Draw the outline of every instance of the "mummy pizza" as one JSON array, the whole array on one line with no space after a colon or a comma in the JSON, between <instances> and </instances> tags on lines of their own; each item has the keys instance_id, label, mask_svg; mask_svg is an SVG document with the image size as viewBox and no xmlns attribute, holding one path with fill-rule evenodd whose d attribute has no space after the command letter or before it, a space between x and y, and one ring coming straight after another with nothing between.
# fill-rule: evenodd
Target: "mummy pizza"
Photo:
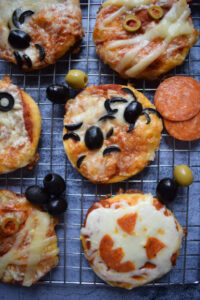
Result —
<instances>
[{"instance_id":1,"label":"mummy pizza","mask_svg":"<svg viewBox=\"0 0 200 300\"><path fill-rule=\"evenodd\" d=\"M19 0L15 1L9 0L0 0L0 57L17 64L20 67L27 71L34 69L42 68L55 63L58 58L60 57L73 46L80 41L83 35L83 32L81 24L81 13L79 0L37 0L31 1Z\"/></svg>"},{"instance_id":2,"label":"mummy pizza","mask_svg":"<svg viewBox=\"0 0 200 300\"><path fill-rule=\"evenodd\" d=\"M40 135L41 125L41 120L39 108L33 99L26 93L21 90L16 86L12 84L8 76L0 82L0 174L7 173L22 167L34 165L38 158L36 151Z\"/></svg>"},{"instance_id":3,"label":"mummy pizza","mask_svg":"<svg viewBox=\"0 0 200 300\"><path fill-rule=\"evenodd\" d=\"M54 228L57 222L55 218L50 216L49 214L41 211L39 209L28 202L25 197L13 193L7 190L0 190L0 238L1 242L0 247L0 281L8 283L17 283L25 286L29 286L36 282L54 267L58 264L58 255L59 250L57 246L57 238Z\"/></svg>"},{"instance_id":4,"label":"mummy pizza","mask_svg":"<svg viewBox=\"0 0 200 300\"><path fill-rule=\"evenodd\" d=\"M181 247L181 243L184 236L184 231L170 211L150 194L144 194L136 193L134 194L122 194L103 201L97 202L89 209L85 219L84 225L81 231L81 239L85 254L95 273L102 279L111 285L131 289L145 284L159 278L171 270L175 264Z\"/></svg>"},{"instance_id":5,"label":"mummy pizza","mask_svg":"<svg viewBox=\"0 0 200 300\"><path fill-rule=\"evenodd\" d=\"M162 123L160 116L151 103L144 95L133 88L120 85L108 84L109 85L91 86L88 87L74 98L66 103L66 112L64 120L64 127L63 138L65 150L71 162L78 171L84 176L95 183L106 183L117 182L128 178L140 172L155 156L155 151L158 147L161 139Z\"/></svg>"},{"instance_id":6,"label":"mummy pizza","mask_svg":"<svg viewBox=\"0 0 200 300\"><path fill-rule=\"evenodd\" d=\"M106 0L103 4L98 13L93 35L93 39L96 46L97 53L103 61L124 78L140 78L155 79L164 73L183 62L190 48L195 44L198 39L198 32L194 27L190 16L191 12L186 0Z\"/></svg>"}]
</instances>

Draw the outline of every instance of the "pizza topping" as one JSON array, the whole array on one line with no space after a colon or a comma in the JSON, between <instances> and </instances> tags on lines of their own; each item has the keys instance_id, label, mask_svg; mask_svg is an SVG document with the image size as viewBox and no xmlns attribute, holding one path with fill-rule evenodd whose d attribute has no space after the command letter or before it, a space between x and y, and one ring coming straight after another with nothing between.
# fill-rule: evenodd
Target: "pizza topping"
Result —
<instances>
[{"instance_id":1,"label":"pizza topping","mask_svg":"<svg viewBox=\"0 0 200 300\"><path fill-rule=\"evenodd\" d=\"M108 113L110 114L114 114L118 112L118 109L112 109L110 106L110 99L106 99L104 103L104 106Z\"/></svg>"},{"instance_id":2,"label":"pizza topping","mask_svg":"<svg viewBox=\"0 0 200 300\"><path fill-rule=\"evenodd\" d=\"M135 95L133 91L131 89L123 87L121 90L126 93L131 95L135 100L136 101L137 100Z\"/></svg>"},{"instance_id":3,"label":"pizza topping","mask_svg":"<svg viewBox=\"0 0 200 300\"><path fill-rule=\"evenodd\" d=\"M156 257L158 252L164 248L165 246L165 244L163 243L158 239L154 237L149 237L147 241L147 243L145 247L146 251L146 254L148 259L152 259Z\"/></svg>"},{"instance_id":4,"label":"pizza topping","mask_svg":"<svg viewBox=\"0 0 200 300\"><path fill-rule=\"evenodd\" d=\"M102 121L109 119L111 120L117 118L111 114L105 114L107 115L103 115L103 116L99 118L99 121L101 121L104 120Z\"/></svg>"},{"instance_id":5,"label":"pizza topping","mask_svg":"<svg viewBox=\"0 0 200 300\"><path fill-rule=\"evenodd\" d=\"M113 152L121 152L121 150L118 146L112 145L110 146L108 146L103 152L103 156L106 156Z\"/></svg>"},{"instance_id":6,"label":"pizza topping","mask_svg":"<svg viewBox=\"0 0 200 300\"><path fill-rule=\"evenodd\" d=\"M28 11L24 11L20 16L19 19L19 23L22 24L24 23L26 18L29 17L35 13L31 10L26 10Z\"/></svg>"},{"instance_id":7,"label":"pizza topping","mask_svg":"<svg viewBox=\"0 0 200 300\"><path fill-rule=\"evenodd\" d=\"M38 49L39 53L40 61L43 61L45 57L45 51L43 46L39 44L35 44L35 47Z\"/></svg>"},{"instance_id":8,"label":"pizza topping","mask_svg":"<svg viewBox=\"0 0 200 300\"><path fill-rule=\"evenodd\" d=\"M137 16L133 15L128 15L128 17L127 15L123 21L123 25L122 23L124 29L129 32L135 32L139 30L141 26L141 22L139 18Z\"/></svg>"},{"instance_id":9,"label":"pizza topping","mask_svg":"<svg viewBox=\"0 0 200 300\"><path fill-rule=\"evenodd\" d=\"M88 149L93 150L100 149L103 144L103 139L104 141L103 134L100 128L96 126L92 126L88 128L85 134L85 143Z\"/></svg>"},{"instance_id":10,"label":"pizza topping","mask_svg":"<svg viewBox=\"0 0 200 300\"><path fill-rule=\"evenodd\" d=\"M19 229L19 223L15 217L6 217L6 219L5 217L1 223L0 227L0 231L4 231L2 232L8 236L15 234Z\"/></svg>"},{"instance_id":11,"label":"pizza topping","mask_svg":"<svg viewBox=\"0 0 200 300\"><path fill-rule=\"evenodd\" d=\"M81 165L86 156L87 155L81 155L78 159L76 164L78 169L79 168L80 168Z\"/></svg>"},{"instance_id":12,"label":"pizza topping","mask_svg":"<svg viewBox=\"0 0 200 300\"><path fill-rule=\"evenodd\" d=\"M63 136L63 140L65 140L72 139L76 141L80 141L80 138L78 134L73 132L69 132L71 133L67 133Z\"/></svg>"},{"instance_id":13,"label":"pizza topping","mask_svg":"<svg viewBox=\"0 0 200 300\"><path fill-rule=\"evenodd\" d=\"M114 129L112 128L107 132L106 137L106 139L108 139L113 135Z\"/></svg>"},{"instance_id":14,"label":"pizza topping","mask_svg":"<svg viewBox=\"0 0 200 300\"><path fill-rule=\"evenodd\" d=\"M18 67L21 68L23 64L23 62L21 56L18 51L14 51L13 53L15 57Z\"/></svg>"},{"instance_id":15,"label":"pizza topping","mask_svg":"<svg viewBox=\"0 0 200 300\"><path fill-rule=\"evenodd\" d=\"M24 54L23 57L25 61L26 62L28 67L31 68L32 66L32 61L30 57L28 55Z\"/></svg>"},{"instance_id":16,"label":"pizza topping","mask_svg":"<svg viewBox=\"0 0 200 300\"><path fill-rule=\"evenodd\" d=\"M61 194L65 191L66 187L65 181L64 180L59 174L51 173L45 176L43 180L44 187L48 193L55 195L57 195Z\"/></svg>"},{"instance_id":17,"label":"pizza topping","mask_svg":"<svg viewBox=\"0 0 200 300\"><path fill-rule=\"evenodd\" d=\"M135 122L141 113L143 108L141 103L133 101L131 101L129 105L126 108L124 112L124 117L125 121L131 124L135 123Z\"/></svg>"},{"instance_id":18,"label":"pizza topping","mask_svg":"<svg viewBox=\"0 0 200 300\"><path fill-rule=\"evenodd\" d=\"M65 80L69 86L75 89L81 89L85 87L87 85L88 79L87 75L83 72L84 71L73 69L75 70L70 70L67 75L66 74Z\"/></svg>"},{"instance_id":19,"label":"pizza topping","mask_svg":"<svg viewBox=\"0 0 200 300\"><path fill-rule=\"evenodd\" d=\"M59 198L55 198L48 202L46 207L48 211L51 215L57 215L65 212L67 208L67 203L65 199L60 197Z\"/></svg>"},{"instance_id":20,"label":"pizza topping","mask_svg":"<svg viewBox=\"0 0 200 300\"><path fill-rule=\"evenodd\" d=\"M110 100L110 103L117 103L115 102L119 103L122 102L120 103L124 103L128 102L128 100L124 98L118 96L114 96L116 97L112 97Z\"/></svg>"},{"instance_id":21,"label":"pizza topping","mask_svg":"<svg viewBox=\"0 0 200 300\"><path fill-rule=\"evenodd\" d=\"M37 185L32 185L27 188L25 192L25 195L27 199L28 200L32 203L36 205L42 205L48 202L49 198L48 194L47 193L44 189Z\"/></svg>"},{"instance_id":22,"label":"pizza topping","mask_svg":"<svg viewBox=\"0 0 200 300\"><path fill-rule=\"evenodd\" d=\"M19 18L19 14L21 13L21 9L16 9L13 13L12 17L12 21L14 26L19 29L21 24L20 25Z\"/></svg>"},{"instance_id":23,"label":"pizza topping","mask_svg":"<svg viewBox=\"0 0 200 300\"><path fill-rule=\"evenodd\" d=\"M149 16L156 20L158 20L162 18L164 13L162 7L157 5L153 5L155 6L151 6L148 10L148 14L151 15Z\"/></svg>"},{"instance_id":24,"label":"pizza topping","mask_svg":"<svg viewBox=\"0 0 200 300\"><path fill-rule=\"evenodd\" d=\"M137 213L132 213L130 214L126 214L122 217L118 219L117 220L118 225L120 226L122 230L129 234L132 234L136 224L137 217Z\"/></svg>"},{"instance_id":25,"label":"pizza topping","mask_svg":"<svg viewBox=\"0 0 200 300\"><path fill-rule=\"evenodd\" d=\"M67 130L71 130L70 131L79 129L83 124L83 122L78 122L80 123L72 124L66 124L64 125Z\"/></svg>"},{"instance_id":26,"label":"pizza topping","mask_svg":"<svg viewBox=\"0 0 200 300\"><path fill-rule=\"evenodd\" d=\"M28 48L30 44L31 38L27 33L23 31L18 29L14 29L13 31L12 29L9 35L8 40L11 46L18 49L24 49Z\"/></svg>"},{"instance_id":27,"label":"pizza topping","mask_svg":"<svg viewBox=\"0 0 200 300\"><path fill-rule=\"evenodd\" d=\"M182 165L184 164L180 165L177 165L174 170L174 177L177 183L182 186L189 186L193 181L193 177L194 177L191 169L186 165Z\"/></svg>"},{"instance_id":28,"label":"pizza topping","mask_svg":"<svg viewBox=\"0 0 200 300\"><path fill-rule=\"evenodd\" d=\"M163 178L158 184L156 190L157 196L160 201L165 204L166 204L169 202L173 201L176 196L177 190L177 185L175 181L173 179L169 178Z\"/></svg>"},{"instance_id":29,"label":"pizza topping","mask_svg":"<svg viewBox=\"0 0 200 300\"><path fill-rule=\"evenodd\" d=\"M10 111L13 107L15 103L15 101L13 97L10 93L4 92L0 92L0 111L5 112L6 112Z\"/></svg>"},{"instance_id":30,"label":"pizza topping","mask_svg":"<svg viewBox=\"0 0 200 300\"><path fill-rule=\"evenodd\" d=\"M69 95L69 91L67 87L63 85L59 84L53 84L49 86L46 91L47 98L54 103L59 104L65 104L68 99Z\"/></svg>"}]
</instances>

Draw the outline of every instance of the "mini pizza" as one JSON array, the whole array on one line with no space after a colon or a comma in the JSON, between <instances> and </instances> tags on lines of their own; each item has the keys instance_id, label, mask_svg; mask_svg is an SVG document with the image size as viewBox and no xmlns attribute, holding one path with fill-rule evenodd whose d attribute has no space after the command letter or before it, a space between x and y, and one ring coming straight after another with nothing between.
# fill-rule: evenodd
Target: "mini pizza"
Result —
<instances>
[{"instance_id":1,"label":"mini pizza","mask_svg":"<svg viewBox=\"0 0 200 300\"><path fill-rule=\"evenodd\" d=\"M36 151L40 135L41 127L41 118L39 108L33 99L26 93L21 90L15 85L12 84L8 76L6 76L0 83L0 174L7 173L22 167L28 166L30 167L36 163L39 157Z\"/></svg>"},{"instance_id":2,"label":"mini pizza","mask_svg":"<svg viewBox=\"0 0 200 300\"><path fill-rule=\"evenodd\" d=\"M48 213L40 211L39 209L28 202L24 196L17 195L10 191L6 190L1 190L0 193L0 256L0 281L7 283L17 283L24 286L30 286L36 282L54 267L58 264L58 254L59 250L57 246L57 238L54 228L57 222L56 218L50 216Z\"/></svg>"},{"instance_id":3,"label":"mini pizza","mask_svg":"<svg viewBox=\"0 0 200 300\"><path fill-rule=\"evenodd\" d=\"M14 63L26 71L42 68L55 63L57 59L63 55L72 47L76 45L80 42L83 35L83 31L81 23L81 13L79 0L37 0L31 1L19 0L15 1L9 0L1 0L0 5L0 56L5 59Z\"/></svg>"},{"instance_id":4,"label":"mini pizza","mask_svg":"<svg viewBox=\"0 0 200 300\"><path fill-rule=\"evenodd\" d=\"M103 4L98 13L93 35L93 39L96 46L96 50L101 59L120 75L125 78L146 78L152 80L157 78L162 74L167 72L174 67L182 63L188 53L190 48L197 42L199 34L193 25L191 17L191 12L186 0L166 0L162 1L158 0L106 0Z\"/></svg>"},{"instance_id":5,"label":"mini pizza","mask_svg":"<svg viewBox=\"0 0 200 300\"><path fill-rule=\"evenodd\" d=\"M171 77L163 81L159 86L156 91L154 99L155 105L157 109L164 119L164 124L166 129L170 135L180 140L187 141L191 141L200 138L200 86L199 82L194 79L189 77L175 76L176 77Z\"/></svg>"},{"instance_id":6,"label":"mini pizza","mask_svg":"<svg viewBox=\"0 0 200 300\"><path fill-rule=\"evenodd\" d=\"M64 120L64 128L63 137L64 147L69 159L75 168L84 176L95 183L106 183L117 182L128 178L140 172L149 162L155 158L155 151L159 146L163 126L160 116L151 103L144 95L133 88L120 85L108 84L109 85L91 86L88 87L74 98L66 103L66 112Z\"/></svg>"},{"instance_id":7,"label":"mini pizza","mask_svg":"<svg viewBox=\"0 0 200 300\"><path fill-rule=\"evenodd\" d=\"M95 273L102 279L111 285L128 289L140 286L159 278L171 270L174 265L179 254L184 233L183 229L170 211L150 194L137 193L123 194L98 202L95 202L93 206L88 210L83 227L81 230L81 239L85 254Z\"/></svg>"}]
</instances>

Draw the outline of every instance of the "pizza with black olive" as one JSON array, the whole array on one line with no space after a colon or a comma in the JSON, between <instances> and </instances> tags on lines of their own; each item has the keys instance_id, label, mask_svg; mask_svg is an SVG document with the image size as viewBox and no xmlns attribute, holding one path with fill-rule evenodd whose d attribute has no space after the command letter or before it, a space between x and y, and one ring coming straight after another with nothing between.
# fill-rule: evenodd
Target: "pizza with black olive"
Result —
<instances>
[{"instance_id":1,"label":"pizza with black olive","mask_svg":"<svg viewBox=\"0 0 200 300\"><path fill-rule=\"evenodd\" d=\"M180 251L182 240L184 236L184 231L172 213L162 204L150 194L144 194L137 192L135 193L125 193L99 202L95 202L88 212L86 216L84 224L81 230L81 239L85 254L95 273L102 279L111 285L128 289L131 289L143 285L161 277L172 269L175 264Z\"/></svg>"},{"instance_id":2,"label":"pizza with black olive","mask_svg":"<svg viewBox=\"0 0 200 300\"><path fill-rule=\"evenodd\" d=\"M65 54L66 51L80 42L83 35L83 31L81 23L81 13L79 0L37 0L31 1L19 0L15 1L9 0L0 0L0 56L5 59L14 63L15 63L26 71L42 68L55 63L58 58Z\"/></svg>"},{"instance_id":3,"label":"pizza with black olive","mask_svg":"<svg viewBox=\"0 0 200 300\"><path fill-rule=\"evenodd\" d=\"M16 85L12 84L10 79L7 75L0 83L0 174L7 173L22 167L29 166L31 167L38 159L38 155L36 151L40 135L41 127L41 118L38 106L32 98L26 93L19 89Z\"/></svg>"},{"instance_id":4,"label":"pizza with black olive","mask_svg":"<svg viewBox=\"0 0 200 300\"><path fill-rule=\"evenodd\" d=\"M191 17L191 11L186 0L107 0L102 5L98 13L93 34L93 39L96 46L96 50L101 59L120 75L125 78L146 78L150 80L158 78L158 77L184 61L191 47L197 42L199 35L198 31L194 27Z\"/></svg>"},{"instance_id":5,"label":"pizza with black olive","mask_svg":"<svg viewBox=\"0 0 200 300\"><path fill-rule=\"evenodd\" d=\"M107 85L93 86L89 86L73 99L69 100L66 105L66 112L64 120L64 126L63 137L64 147L69 159L75 168L84 176L95 183L106 183L117 182L128 178L140 172L155 156L155 150L159 147L161 136L161 132L163 128L161 119L153 104L141 93L131 87L112 84Z\"/></svg>"}]
</instances>

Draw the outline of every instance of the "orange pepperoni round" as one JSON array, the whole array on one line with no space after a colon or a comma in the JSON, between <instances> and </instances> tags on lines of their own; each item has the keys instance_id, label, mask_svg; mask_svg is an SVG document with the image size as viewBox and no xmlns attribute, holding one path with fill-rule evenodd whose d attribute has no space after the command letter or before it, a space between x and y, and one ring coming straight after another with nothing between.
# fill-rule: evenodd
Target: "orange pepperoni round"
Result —
<instances>
[{"instance_id":1,"label":"orange pepperoni round","mask_svg":"<svg viewBox=\"0 0 200 300\"><path fill-rule=\"evenodd\" d=\"M164 124L166 129L170 135L177 139L185 141L191 141L200 138L200 114L199 112L196 116L189 120L184 121L180 122L173 122L168 120L164 120Z\"/></svg>"},{"instance_id":2,"label":"orange pepperoni round","mask_svg":"<svg viewBox=\"0 0 200 300\"><path fill-rule=\"evenodd\" d=\"M165 80L161 83L156 91L154 99L155 104L156 108L163 117L168 120L175 121L183 121L188 120L192 118L198 114L200 110L200 85L195 79L188 77L174 76L176 77L171 77Z\"/></svg>"}]
</instances>

